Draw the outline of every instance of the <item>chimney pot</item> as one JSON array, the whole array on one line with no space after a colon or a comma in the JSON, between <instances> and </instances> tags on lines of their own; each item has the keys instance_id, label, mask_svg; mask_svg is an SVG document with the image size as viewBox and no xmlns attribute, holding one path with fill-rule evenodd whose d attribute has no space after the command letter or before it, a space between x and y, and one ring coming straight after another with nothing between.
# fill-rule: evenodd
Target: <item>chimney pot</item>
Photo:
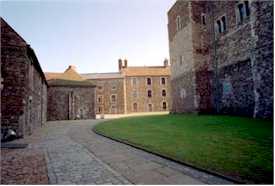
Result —
<instances>
[{"instance_id":1,"label":"chimney pot","mask_svg":"<svg viewBox=\"0 0 275 186\"><path fill-rule=\"evenodd\" d=\"M124 68L127 68L128 64L128 62L126 58L124 61Z\"/></svg>"},{"instance_id":2,"label":"chimney pot","mask_svg":"<svg viewBox=\"0 0 275 186\"><path fill-rule=\"evenodd\" d=\"M165 59L164 62L164 67L168 67L169 61L168 63L168 59Z\"/></svg>"},{"instance_id":3,"label":"chimney pot","mask_svg":"<svg viewBox=\"0 0 275 186\"><path fill-rule=\"evenodd\" d=\"M122 59L119 59L118 62L119 72L122 68Z\"/></svg>"}]
</instances>

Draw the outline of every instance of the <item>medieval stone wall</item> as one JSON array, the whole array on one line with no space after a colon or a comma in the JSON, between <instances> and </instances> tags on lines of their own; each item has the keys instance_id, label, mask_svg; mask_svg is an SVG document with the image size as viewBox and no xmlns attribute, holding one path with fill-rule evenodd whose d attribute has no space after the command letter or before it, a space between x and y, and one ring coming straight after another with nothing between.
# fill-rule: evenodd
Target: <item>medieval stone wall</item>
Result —
<instances>
[{"instance_id":1,"label":"medieval stone wall","mask_svg":"<svg viewBox=\"0 0 275 186\"><path fill-rule=\"evenodd\" d=\"M73 86L75 87L65 86L50 86L48 89L48 113L47 118L49 121L62 120L88 119L95 119L95 87L79 87Z\"/></svg>"},{"instance_id":2,"label":"medieval stone wall","mask_svg":"<svg viewBox=\"0 0 275 186\"><path fill-rule=\"evenodd\" d=\"M3 81L3 86L1 98L1 112L2 116L1 121L1 129L4 130L8 128L14 129L18 136L24 137L22 136L31 134L36 127L41 126L43 122L41 116L46 113L45 109L40 109L44 106L46 102L45 100L44 105L41 101L42 99L46 100L46 95L41 93L41 87L47 88L43 73L37 66L39 66L38 62L33 60L34 56L29 53L30 48L26 43L5 21L1 19L1 70Z\"/></svg>"},{"instance_id":3,"label":"medieval stone wall","mask_svg":"<svg viewBox=\"0 0 275 186\"><path fill-rule=\"evenodd\" d=\"M169 25L168 23L169 32L172 86L173 98L173 105L172 110L178 112L185 112L196 111L209 113L215 111L221 113L259 117L272 117L273 109L273 48L273 1L191 1L187 4L188 1L178 1L168 13ZM186 31L188 24L183 23L184 27L176 32L175 24L177 16L181 16L181 20L189 20L191 27ZM179 64L184 64L184 60L177 62L176 57L182 55L188 59L185 66L184 70L180 69ZM218 22L225 18L226 28L220 34ZM239 4L243 5L243 18L241 22L239 10ZM245 3L249 4L249 12L246 14ZM187 100L182 99L182 94L191 98ZM189 15L182 15L182 11L187 12L189 11ZM205 23L201 20L204 14ZM187 38L191 38L191 44ZM189 100L193 98L194 102ZM192 49L191 53L188 48Z\"/></svg>"}]
</instances>

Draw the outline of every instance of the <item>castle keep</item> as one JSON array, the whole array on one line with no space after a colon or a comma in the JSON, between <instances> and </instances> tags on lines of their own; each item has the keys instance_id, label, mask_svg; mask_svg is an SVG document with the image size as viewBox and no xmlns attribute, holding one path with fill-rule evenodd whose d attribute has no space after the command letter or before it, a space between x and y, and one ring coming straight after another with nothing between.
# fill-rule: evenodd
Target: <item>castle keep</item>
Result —
<instances>
[{"instance_id":1,"label":"castle keep","mask_svg":"<svg viewBox=\"0 0 275 186\"><path fill-rule=\"evenodd\" d=\"M198 112L209 113L213 112L248 116L252 117L271 118L273 114L273 1L190 1L178 0L168 12L168 19L169 41L171 68L172 112Z\"/></svg>"}]
</instances>

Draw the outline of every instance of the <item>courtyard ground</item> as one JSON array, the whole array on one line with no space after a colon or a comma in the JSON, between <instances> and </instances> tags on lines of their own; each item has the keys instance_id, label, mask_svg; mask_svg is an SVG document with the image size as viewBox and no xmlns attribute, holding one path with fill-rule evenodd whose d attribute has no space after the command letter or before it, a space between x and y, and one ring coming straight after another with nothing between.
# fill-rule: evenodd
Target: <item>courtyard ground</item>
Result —
<instances>
[{"instance_id":1,"label":"courtyard ground","mask_svg":"<svg viewBox=\"0 0 275 186\"><path fill-rule=\"evenodd\" d=\"M96 132L112 138L155 153L160 154L178 161L190 164L197 167L216 172L247 183L273 183L273 122L270 121L240 117L199 115L189 115L173 115L151 116L133 117L111 120L96 126Z\"/></svg>"},{"instance_id":2,"label":"courtyard ground","mask_svg":"<svg viewBox=\"0 0 275 186\"><path fill-rule=\"evenodd\" d=\"M84 121L67 121L49 122L43 128L36 130L33 135L22 140L15 141L18 143L27 143L30 145L23 151L36 152L43 152L43 157L46 161L47 170L46 173L50 184L205 184L228 184L233 183L218 177L214 176L160 157L118 142L109 139L101 136L93 132L92 128L103 120L86 120ZM32 153L32 158L24 162L20 158L20 150L12 150L18 153L19 164L27 164L32 165L36 155L41 158L41 154ZM11 183L16 177L11 175L17 175L17 170L12 170L0 183ZM33 179L27 184L35 184L42 183ZM7 153L2 153L3 160L8 159ZM20 177L23 180L28 179L28 175L24 175ZM37 176L42 174L42 170ZM5 162L1 161L3 166ZM35 169L34 165L31 169Z\"/></svg>"}]
</instances>

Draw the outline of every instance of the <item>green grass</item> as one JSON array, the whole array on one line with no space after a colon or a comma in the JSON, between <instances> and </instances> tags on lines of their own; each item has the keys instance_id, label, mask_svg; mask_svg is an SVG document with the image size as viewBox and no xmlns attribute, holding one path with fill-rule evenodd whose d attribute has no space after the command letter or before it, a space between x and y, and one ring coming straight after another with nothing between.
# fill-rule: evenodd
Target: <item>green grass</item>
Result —
<instances>
[{"instance_id":1,"label":"green grass","mask_svg":"<svg viewBox=\"0 0 275 186\"><path fill-rule=\"evenodd\" d=\"M188 163L198 167L217 172L224 175L233 177L240 180L250 183L273 183L273 122L264 120L252 119L240 117L203 115L199 116L190 114L191 115L168 115L154 116L132 117L107 121L96 126L95 129L98 132L110 137L117 139L122 140L150 151L162 154L176 160Z\"/></svg>"}]
</instances>

